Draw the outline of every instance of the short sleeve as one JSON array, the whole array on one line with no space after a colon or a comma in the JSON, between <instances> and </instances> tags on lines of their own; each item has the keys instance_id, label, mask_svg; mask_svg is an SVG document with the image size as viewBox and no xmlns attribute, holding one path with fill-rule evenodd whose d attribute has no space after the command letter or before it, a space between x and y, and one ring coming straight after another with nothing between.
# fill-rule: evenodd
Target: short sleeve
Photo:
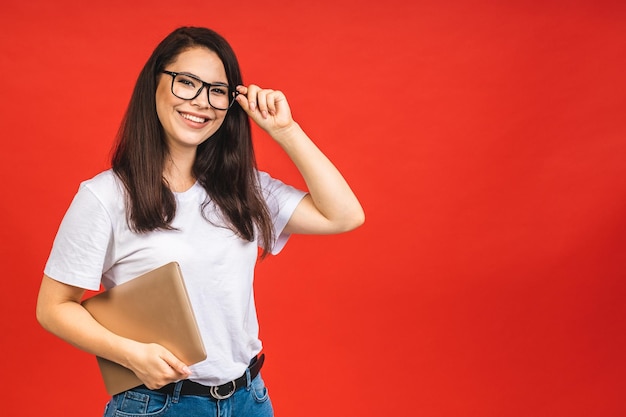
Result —
<instances>
[{"instance_id":1,"label":"short sleeve","mask_svg":"<svg viewBox=\"0 0 626 417\"><path fill-rule=\"evenodd\" d=\"M47 276L60 282L90 290L98 290L112 237L112 227L109 215L101 203L88 187L81 185L61 223L54 241L52 249L44 270Z\"/></svg>"},{"instance_id":2,"label":"short sleeve","mask_svg":"<svg viewBox=\"0 0 626 417\"><path fill-rule=\"evenodd\" d=\"M302 199L307 193L273 178L268 174L264 172L259 172L259 182L271 215L274 229L275 240L271 246L271 253L275 255L281 251L291 235L284 233L284 229L296 208Z\"/></svg>"}]
</instances>

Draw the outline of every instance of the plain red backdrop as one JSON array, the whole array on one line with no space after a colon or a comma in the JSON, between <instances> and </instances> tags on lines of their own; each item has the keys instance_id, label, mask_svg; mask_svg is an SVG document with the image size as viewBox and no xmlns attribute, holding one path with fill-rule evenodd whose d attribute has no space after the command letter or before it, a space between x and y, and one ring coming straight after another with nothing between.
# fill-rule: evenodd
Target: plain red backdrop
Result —
<instances>
[{"instance_id":1,"label":"plain red backdrop","mask_svg":"<svg viewBox=\"0 0 626 417\"><path fill-rule=\"evenodd\" d=\"M297 119L346 175L366 209L367 223L354 233L327 237L295 236L281 255L258 265L256 287L262 334L268 359L264 371L278 416L581 416L623 416L626 364L624 255L626 226L626 122L626 10L623 1L385 1L327 0L300 2L119 1L4 1L0 18L0 131L4 142L0 156L3 286L0 297L4 399L2 416L100 416L106 399L94 359L44 332L34 320L35 301L43 267L60 220L80 182L107 168L109 150L138 72L157 42L178 25L201 25L217 29L232 43L240 59L246 81L284 90ZM267 137L255 130L259 166L290 183L303 184L289 161Z\"/></svg>"}]
</instances>

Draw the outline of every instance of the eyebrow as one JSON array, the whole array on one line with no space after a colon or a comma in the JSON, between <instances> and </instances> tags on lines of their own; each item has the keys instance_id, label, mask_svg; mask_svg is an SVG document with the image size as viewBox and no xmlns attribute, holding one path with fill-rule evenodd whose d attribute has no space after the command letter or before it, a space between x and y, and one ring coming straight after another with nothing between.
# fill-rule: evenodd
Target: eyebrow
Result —
<instances>
[{"instance_id":1,"label":"eyebrow","mask_svg":"<svg viewBox=\"0 0 626 417\"><path fill-rule=\"evenodd\" d=\"M203 80L195 74L182 71L184 72L178 72L178 74L180 74L185 75L207 84L216 85L220 85L224 86L229 87L229 83L220 81L212 82L208 82Z\"/></svg>"}]
</instances>

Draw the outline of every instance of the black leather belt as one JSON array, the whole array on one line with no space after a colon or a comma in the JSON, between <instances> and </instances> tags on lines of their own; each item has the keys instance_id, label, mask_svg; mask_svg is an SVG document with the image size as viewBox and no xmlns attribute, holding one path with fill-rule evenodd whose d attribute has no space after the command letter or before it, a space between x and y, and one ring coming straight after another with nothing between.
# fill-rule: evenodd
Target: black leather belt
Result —
<instances>
[{"instance_id":1,"label":"black leather belt","mask_svg":"<svg viewBox=\"0 0 626 417\"><path fill-rule=\"evenodd\" d=\"M226 399L233 395L235 391L247 385L247 381L246 372L241 376L234 380L218 386L207 386L188 380L184 380L180 392L181 395L185 395L208 396L218 400ZM253 358L248 368L250 373L250 380L255 379L264 363L265 355L261 354L258 358ZM165 394L172 395L174 394L176 383L171 383L153 391Z\"/></svg>"}]
</instances>

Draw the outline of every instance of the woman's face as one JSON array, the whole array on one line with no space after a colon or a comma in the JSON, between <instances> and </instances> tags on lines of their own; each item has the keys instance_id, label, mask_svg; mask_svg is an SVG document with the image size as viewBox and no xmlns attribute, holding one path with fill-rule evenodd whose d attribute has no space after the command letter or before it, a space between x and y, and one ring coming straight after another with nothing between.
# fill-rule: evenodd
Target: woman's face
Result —
<instances>
[{"instance_id":1,"label":"woman's face","mask_svg":"<svg viewBox=\"0 0 626 417\"><path fill-rule=\"evenodd\" d=\"M167 144L170 150L189 148L195 148L216 132L224 121L227 111L215 109L209 105L206 86L197 97L191 100L186 100L176 97L171 91L173 77L168 74L161 74L156 91L156 109L158 117L163 127ZM208 83L228 83L223 63L214 51L201 47L194 47L181 52L173 62L166 66L165 70L168 71L192 75Z\"/></svg>"}]
</instances>

